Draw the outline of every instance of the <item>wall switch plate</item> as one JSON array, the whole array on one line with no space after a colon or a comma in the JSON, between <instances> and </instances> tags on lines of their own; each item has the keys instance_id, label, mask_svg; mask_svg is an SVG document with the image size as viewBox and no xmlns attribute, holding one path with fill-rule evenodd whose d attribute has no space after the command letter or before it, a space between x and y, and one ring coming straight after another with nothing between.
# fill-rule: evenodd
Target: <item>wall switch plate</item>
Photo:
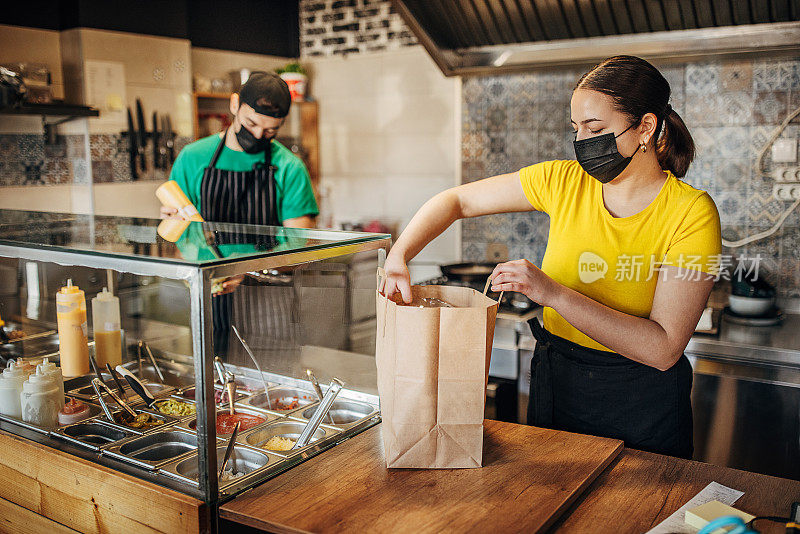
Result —
<instances>
[{"instance_id":1,"label":"wall switch plate","mask_svg":"<svg viewBox=\"0 0 800 534\"><path fill-rule=\"evenodd\" d=\"M774 163L791 163L797 161L797 151L798 143L796 139L779 138L772 144L772 159Z\"/></svg>"},{"instance_id":2,"label":"wall switch plate","mask_svg":"<svg viewBox=\"0 0 800 534\"><path fill-rule=\"evenodd\" d=\"M787 201L792 201L800 199L800 183L781 183L773 185L773 196L776 200Z\"/></svg>"}]
</instances>

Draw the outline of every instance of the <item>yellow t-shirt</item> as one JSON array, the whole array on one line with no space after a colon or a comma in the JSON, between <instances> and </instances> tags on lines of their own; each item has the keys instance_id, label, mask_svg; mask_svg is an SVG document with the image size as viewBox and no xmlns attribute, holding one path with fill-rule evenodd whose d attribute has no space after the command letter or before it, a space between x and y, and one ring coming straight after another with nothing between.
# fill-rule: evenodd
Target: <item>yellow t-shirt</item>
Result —
<instances>
[{"instance_id":1,"label":"yellow t-shirt","mask_svg":"<svg viewBox=\"0 0 800 534\"><path fill-rule=\"evenodd\" d=\"M668 178L654 201L639 213L628 217L615 218L605 208L601 183L586 173L576 161L547 161L521 169L519 173L524 193L534 209L547 213L550 217L548 242L541 269L554 280L616 310L640 317L649 317L661 266L678 266L687 277L698 277L700 272L716 274L721 252L721 232L718 212L713 201L707 193L696 189L667 172ZM544 327L554 334L589 348L609 350L571 325L552 308L544 308Z\"/></svg>"}]
</instances>

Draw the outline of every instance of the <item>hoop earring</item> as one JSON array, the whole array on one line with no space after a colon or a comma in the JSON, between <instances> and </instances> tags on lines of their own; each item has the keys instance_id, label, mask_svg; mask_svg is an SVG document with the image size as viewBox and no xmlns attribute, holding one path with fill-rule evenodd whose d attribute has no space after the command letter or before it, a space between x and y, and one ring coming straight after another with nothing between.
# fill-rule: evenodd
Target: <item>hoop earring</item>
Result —
<instances>
[{"instance_id":1,"label":"hoop earring","mask_svg":"<svg viewBox=\"0 0 800 534\"><path fill-rule=\"evenodd\" d=\"M640 144L643 153L647 152L646 151L646 145L645 143L641 143L641 146Z\"/></svg>"}]
</instances>

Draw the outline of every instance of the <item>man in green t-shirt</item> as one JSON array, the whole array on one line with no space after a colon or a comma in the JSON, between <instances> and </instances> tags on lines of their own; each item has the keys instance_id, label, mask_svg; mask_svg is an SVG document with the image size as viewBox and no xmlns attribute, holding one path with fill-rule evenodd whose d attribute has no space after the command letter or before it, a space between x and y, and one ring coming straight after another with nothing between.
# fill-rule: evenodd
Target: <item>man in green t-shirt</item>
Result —
<instances>
[{"instance_id":1,"label":"man in green t-shirt","mask_svg":"<svg viewBox=\"0 0 800 534\"><path fill-rule=\"evenodd\" d=\"M214 222L232 222L254 224L278 224L289 227L313 228L315 217L319 212L308 172L300 159L274 139L288 112L291 102L288 88L283 80L271 73L254 72L239 93L231 96L230 109L235 118L232 125L224 132L206 137L188 145L180 152L172 168L170 179L176 181L205 219ZM272 160L274 187L273 214L254 206L265 198L269 205L269 188L257 188L240 182L244 179L252 182L259 177L254 174L260 166L268 165L267 156ZM221 179L206 175L205 171L212 168L216 171L230 171ZM162 217L177 216L174 208L161 207ZM216 161L211 161L219 149Z\"/></svg>"},{"instance_id":2,"label":"man in green t-shirt","mask_svg":"<svg viewBox=\"0 0 800 534\"><path fill-rule=\"evenodd\" d=\"M289 111L291 99L287 85L278 75L266 72L253 72L238 94L231 95L230 110L234 117L232 124L224 132L206 137L188 145L180 152L173 166L170 178L178 184L206 221L215 222L312 228L319 212L307 170L301 160L285 147L274 140ZM241 275L225 281L212 300L215 346L217 354L226 352L233 304L230 293L243 281ZM276 241L252 243L235 232L219 232L216 245L255 245L261 248L275 246ZM161 207L161 217L167 218L179 216L174 208ZM242 314L258 313L242 309Z\"/></svg>"}]
</instances>

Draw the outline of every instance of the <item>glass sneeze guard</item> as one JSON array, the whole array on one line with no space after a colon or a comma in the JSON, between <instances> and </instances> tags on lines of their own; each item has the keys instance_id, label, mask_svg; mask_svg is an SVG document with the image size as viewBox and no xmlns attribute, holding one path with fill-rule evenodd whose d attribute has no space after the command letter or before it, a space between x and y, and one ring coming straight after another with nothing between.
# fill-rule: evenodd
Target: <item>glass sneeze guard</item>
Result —
<instances>
[{"instance_id":1,"label":"glass sneeze guard","mask_svg":"<svg viewBox=\"0 0 800 534\"><path fill-rule=\"evenodd\" d=\"M195 491L186 491L214 507L220 498L217 474L217 453L216 412L212 342L212 291L219 280L233 276L283 269L349 255L354 256L362 253L385 254L391 243L390 235L307 229L123 217L113 217L11 210L0 210L0 258L15 258L22 262L39 262L181 281L188 285L191 350L193 355L198 469L198 485Z\"/></svg>"}]
</instances>

